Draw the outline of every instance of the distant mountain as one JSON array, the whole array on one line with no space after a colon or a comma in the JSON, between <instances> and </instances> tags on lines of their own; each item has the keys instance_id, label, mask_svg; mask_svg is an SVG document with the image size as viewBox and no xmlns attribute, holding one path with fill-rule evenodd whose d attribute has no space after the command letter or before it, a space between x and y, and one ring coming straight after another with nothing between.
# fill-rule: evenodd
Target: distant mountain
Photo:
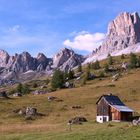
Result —
<instances>
[{"instance_id":1,"label":"distant mountain","mask_svg":"<svg viewBox=\"0 0 140 140\"><path fill-rule=\"evenodd\" d=\"M54 69L58 68L63 71L68 71L82 63L85 64L89 62L96 61L97 59L100 60L104 59L110 54L113 56L130 53L131 52L140 52L140 18L137 12L131 14L126 12L123 13L119 14L114 20L109 23L107 35L102 44L99 48L95 50L87 57L77 54L72 50L65 48L61 49L57 54L55 54L53 58L47 58L43 53L39 53L36 57L32 57L28 52L24 52L20 54L15 54L15 56L10 56L6 51L2 50L0 50L0 84L4 81L14 80L18 79L26 80L41 76L47 74L51 74Z\"/></svg>"},{"instance_id":2,"label":"distant mountain","mask_svg":"<svg viewBox=\"0 0 140 140\"><path fill-rule=\"evenodd\" d=\"M80 64L85 60L83 56L81 55L76 54L74 51L66 48L63 49L62 49L52 58L47 58L43 53L39 53L36 58L31 56L28 52L24 52L20 54L15 54L15 56L10 56L6 51L2 50L0 50L0 82L1 84L1 80L13 80L19 79L26 80L41 76L45 74L51 74L54 69L58 68L63 71L68 71L76 66Z\"/></svg>"},{"instance_id":3,"label":"distant mountain","mask_svg":"<svg viewBox=\"0 0 140 140\"><path fill-rule=\"evenodd\" d=\"M97 49L93 51L93 53L85 60L85 64L86 63L97 60L97 59L100 60L104 59L110 54L113 56L120 55L124 53L125 54L132 52L140 52L140 18L137 12L131 14L126 12L119 14L114 20L110 22L108 26L108 30L107 35L101 46Z\"/></svg>"}]
</instances>

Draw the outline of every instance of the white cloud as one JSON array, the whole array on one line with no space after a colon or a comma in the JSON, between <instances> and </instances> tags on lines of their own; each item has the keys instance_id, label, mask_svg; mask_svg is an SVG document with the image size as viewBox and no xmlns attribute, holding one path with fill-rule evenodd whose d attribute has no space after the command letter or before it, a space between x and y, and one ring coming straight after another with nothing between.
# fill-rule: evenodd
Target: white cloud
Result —
<instances>
[{"instance_id":1,"label":"white cloud","mask_svg":"<svg viewBox=\"0 0 140 140\"><path fill-rule=\"evenodd\" d=\"M100 46L102 42L105 37L105 34L103 33L97 33L91 34L84 31L85 32L79 32L82 34L78 34L78 35L74 37L73 41L72 41L68 39L63 42L64 45L68 47L71 47L78 50L83 50L88 51L90 52L94 50Z\"/></svg>"}]
</instances>

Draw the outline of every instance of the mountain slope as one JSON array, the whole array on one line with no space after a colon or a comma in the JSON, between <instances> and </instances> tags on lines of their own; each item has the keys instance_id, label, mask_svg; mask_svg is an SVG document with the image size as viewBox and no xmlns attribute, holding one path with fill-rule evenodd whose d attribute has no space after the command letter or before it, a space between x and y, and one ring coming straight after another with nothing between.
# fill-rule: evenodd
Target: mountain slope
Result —
<instances>
[{"instance_id":1,"label":"mountain slope","mask_svg":"<svg viewBox=\"0 0 140 140\"><path fill-rule=\"evenodd\" d=\"M140 41L140 18L137 12L131 14L126 12L119 14L114 20L109 23L108 27L108 31L106 37L103 42L101 46L97 49L90 55L89 56L85 62L86 63L93 61L105 59L108 55L109 54L113 55L113 56L117 55L121 55L122 53L126 54L132 52L134 52L135 53L140 51L140 45L138 44Z\"/></svg>"}]
</instances>

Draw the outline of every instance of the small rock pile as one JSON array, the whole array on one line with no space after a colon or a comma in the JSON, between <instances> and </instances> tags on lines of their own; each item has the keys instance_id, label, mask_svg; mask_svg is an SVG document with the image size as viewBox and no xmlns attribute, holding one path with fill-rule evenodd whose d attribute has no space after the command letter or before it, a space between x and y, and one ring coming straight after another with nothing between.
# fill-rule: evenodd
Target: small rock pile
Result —
<instances>
[{"instance_id":1,"label":"small rock pile","mask_svg":"<svg viewBox=\"0 0 140 140\"><path fill-rule=\"evenodd\" d=\"M38 116L43 116L43 114L37 112L37 109L33 107L21 107L23 108L13 110L13 112L25 117L25 120L33 120L33 117Z\"/></svg>"}]
</instances>

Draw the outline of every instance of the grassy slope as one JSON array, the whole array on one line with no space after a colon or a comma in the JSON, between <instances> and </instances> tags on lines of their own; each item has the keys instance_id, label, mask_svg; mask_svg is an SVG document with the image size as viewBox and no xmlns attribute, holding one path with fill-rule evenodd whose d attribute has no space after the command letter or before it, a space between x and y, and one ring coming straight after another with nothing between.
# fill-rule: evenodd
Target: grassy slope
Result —
<instances>
[{"instance_id":1,"label":"grassy slope","mask_svg":"<svg viewBox=\"0 0 140 140\"><path fill-rule=\"evenodd\" d=\"M63 102L48 102L47 99L48 94L46 95L41 95L35 96L31 95L25 96L21 98L16 98L8 100L4 100L0 99L0 140L33 140L31 139L43 140L91 140L95 139L100 140L104 139L105 140L111 140L109 139L116 140L116 139L123 140L125 139L130 140L139 140L140 136L139 131L140 131L140 127L135 127L128 123L116 123L110 122L112 123L99 124L95 122L96 112L96 102L99 97L103 94L111 92L114 94L119 96L124 103L137 112L140 113L140 85L139 87L140 79L140 70L136 69L128 72L128 74L125 73L118 81L112 83L109 77L101 81L97 79L89 82L83 87L76 88L72 89L66 89L62 90L49 94L51 95L56 96L63 100ZM25 121L24 118L15 115L12 111L13 109L22 107L23 106L32 106L37 108L39 112L46 114L46 117L38 118L34 121ZM71 118L78 115L85 116L88 120L88 122L81 125L73 125L71 133L68 130L67 121ZM71 109L71 105L81 105L83 109L75 110ZM113 88L107 85L110 84L116 85Z\"/></svg>"}]
</instances>

